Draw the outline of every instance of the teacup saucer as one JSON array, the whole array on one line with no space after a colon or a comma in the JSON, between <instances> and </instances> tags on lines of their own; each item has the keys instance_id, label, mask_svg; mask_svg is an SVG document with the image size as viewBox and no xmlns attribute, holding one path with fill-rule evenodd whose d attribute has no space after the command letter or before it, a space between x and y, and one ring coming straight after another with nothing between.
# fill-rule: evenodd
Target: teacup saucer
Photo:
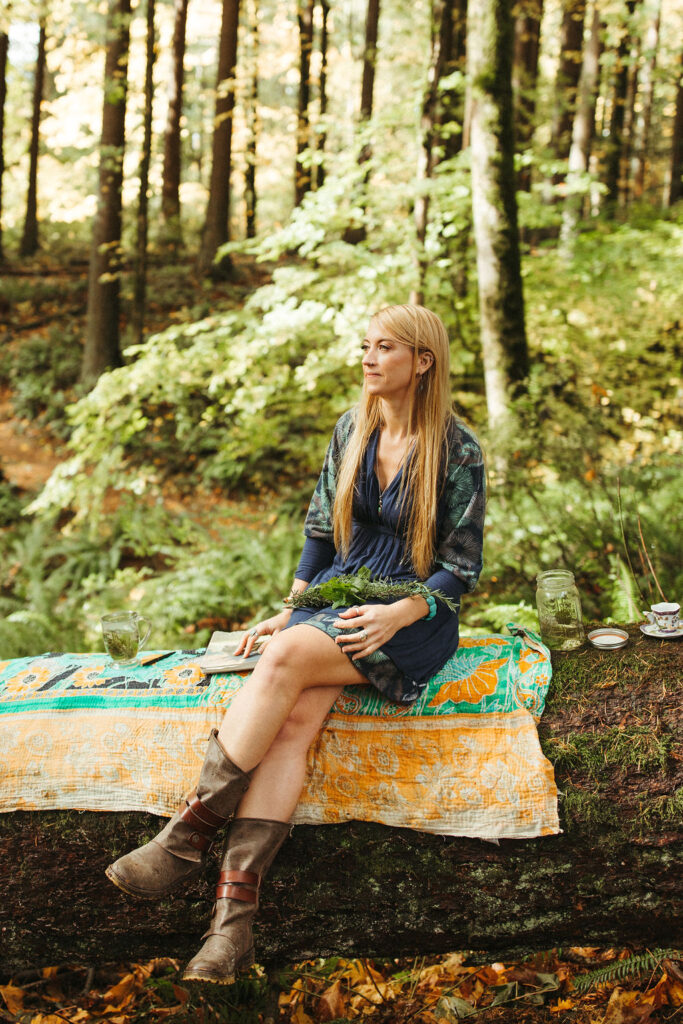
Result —
<instances>
[{"instance_id":1,"label":"teacup saucer","mask_svg":"<svg viewBox=\"0 0 683 1024\"><path fill-rule=\"evenodd\" d=\"M680 638L683 634L683 626L671 631L662 631L655 625L651 623L640 624L640 629L645 635L662 639L667 639Z\"/></svg>"}]
</instances>

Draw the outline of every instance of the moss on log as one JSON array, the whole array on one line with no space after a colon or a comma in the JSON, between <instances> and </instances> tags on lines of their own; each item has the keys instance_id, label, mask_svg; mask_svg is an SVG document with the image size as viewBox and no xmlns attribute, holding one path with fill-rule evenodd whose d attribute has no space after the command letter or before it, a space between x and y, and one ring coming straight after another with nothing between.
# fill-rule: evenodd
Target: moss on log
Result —
<instances>
[{"instance_id":1,"label":"moss on log","mask_svg":"<svg viewBox=\"0 0 683 1024\"><path fill-rule=\"evenodd\" d=\"M539 730L545 751L556 767L563 834L534 840L504 841L498 846L476 840L448 838L364 823L295 828L264 885L257 940L261 961L270 964L335 953L383 957L435 953L456 949L484 950L501 956L571 944L683 945L683 890L680 883L683 845L683 642L655 642L628 626L632 641L621 651L604 653L587 647L571 654L554 656L554 675L547 708ZM0 816L0 980L30 965L139 959L160 954L189 958L205 926L216 869L184 895L155 904L130 900L108 883L102 872L111 859L156 834L159 820L146 814L70 812L11 813Z\"/></svg>"}]
</instances>

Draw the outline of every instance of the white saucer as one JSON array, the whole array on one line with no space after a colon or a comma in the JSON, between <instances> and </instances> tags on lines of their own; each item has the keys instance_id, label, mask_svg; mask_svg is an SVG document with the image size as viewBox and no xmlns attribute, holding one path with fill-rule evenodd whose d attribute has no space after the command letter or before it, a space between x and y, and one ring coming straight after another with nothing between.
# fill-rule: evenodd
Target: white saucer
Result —
<instances>
[{"instance_id":1,"label":"white saucer","mask_svg":"<svg viewBox=\"0 0 683 1024\"><path fill-rule=\"evenodd\" d=\"M647 636L663 639L667 639L680 638L683 634L683 626L680 627L672 631L660 631L654 624L648 623L640 624L640 630Z\"/></svg>"}]
</instances>

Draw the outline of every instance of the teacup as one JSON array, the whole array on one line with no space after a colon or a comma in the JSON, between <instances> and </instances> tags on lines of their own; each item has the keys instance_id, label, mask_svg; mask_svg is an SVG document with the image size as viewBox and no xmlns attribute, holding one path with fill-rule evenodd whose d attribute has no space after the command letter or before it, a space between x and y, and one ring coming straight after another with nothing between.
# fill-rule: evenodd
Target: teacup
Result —
<instances>
[{"instance_id":1,"label":"teacup","mask_svg":"<svg viewBox=\"0 0 683 1024\"><path fill-rule=\"evenodd\" d=\"M659 602L661 603L651 605L651 611L646 613L647 620L656 626L659 631L664 632L674 632L679 628L680 622L680 604L671 602Z\"/></svg>"},{"instance_id":2,"label":"teacup","mask_svg":"<svg viewBox=\"0 0 683 1024\"><path fill-rule=\"evenodd\" d=\"M149 637L151 630L151 623L136 612L128 611L121 611L105 614L101 619L102 630L105 647L111 659L119 665L128 665L136 663L139 652Z\"/></svg>"}]
</instances>

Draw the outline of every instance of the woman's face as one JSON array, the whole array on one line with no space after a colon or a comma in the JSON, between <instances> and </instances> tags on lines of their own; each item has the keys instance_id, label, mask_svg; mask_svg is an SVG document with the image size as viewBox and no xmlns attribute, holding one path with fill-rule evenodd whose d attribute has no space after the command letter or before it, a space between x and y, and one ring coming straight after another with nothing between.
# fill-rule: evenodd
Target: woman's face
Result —
<instances>
[{"instance_id":1,"label":"woman's face","mask_svg":"<svg viewBox=\"0 0 683 1024\"><path fill-rule=\"evenodd\" d=\"M408 400L415 385L413 366L413 352L408 346L398 341L375 321L371 321L366 337L362 344L363 353L362 362L366 390L371 394L396 400Z\"/></svg>"}]
</instances>

